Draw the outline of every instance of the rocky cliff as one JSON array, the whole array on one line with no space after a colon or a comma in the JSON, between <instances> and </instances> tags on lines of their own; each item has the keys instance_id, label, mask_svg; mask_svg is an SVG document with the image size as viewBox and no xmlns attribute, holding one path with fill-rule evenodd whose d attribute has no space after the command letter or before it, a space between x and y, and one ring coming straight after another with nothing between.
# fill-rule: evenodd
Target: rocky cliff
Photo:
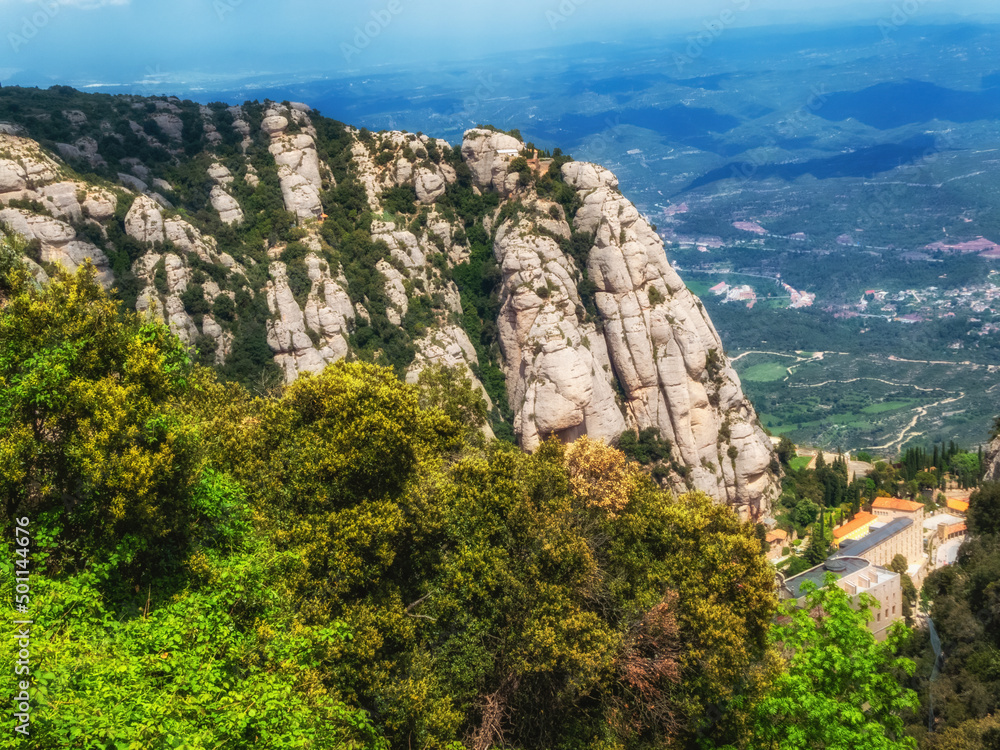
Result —
<instances>
[{"instance_id":1,"label":"rocky cliff","mask_svg":"<svg viewBox=\"0 0 1000 750\"><path fill-rule=\"evenodd\" d=\"M1000 482L1000 437L995 437L991 441L983 457L984 467L984 473L983 480L986 481Z\"/></svg>"},{"instance_id":2,"label":"rocky cliff","mask_svg":"<svg viewBox=\"0 0 1000 750\"><path fill-rule=\"evenodd\" d=\"M659 236L620 191L614 174L598 166L535 152L511 135L487 129L470 130L458 148L421 134L361 132L314 114L306 105L287 102L208 107L174 99L53 94L29 100L6 88L0 94L0 221L29 241L28 254L39 274L92 260L102 281L136 309L163 319L202 359L241 381L294 378L348 356L392 365L410 382L431 362L459 368L478 384L492 409L492 426L531 450L553 434L566 442L584 434L614 442L625 431L652 428L671 445L669 480L677 488L698 487L750 517L763 516L777 490L769 446L704 308L672 269Z\"/></svg>"}]
</instances>

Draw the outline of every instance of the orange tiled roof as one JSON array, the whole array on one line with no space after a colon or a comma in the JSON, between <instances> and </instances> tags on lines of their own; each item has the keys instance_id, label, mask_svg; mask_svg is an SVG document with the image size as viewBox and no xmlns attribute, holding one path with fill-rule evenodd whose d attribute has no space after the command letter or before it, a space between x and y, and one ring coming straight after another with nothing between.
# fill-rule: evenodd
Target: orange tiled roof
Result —
<instances>
[{"instance_id":1,"label":"orange tiled roof","mask_svg":"<svg viewBox=\"0 0 1000 750\"><path fill-rule=\"evenodd\" d=\"M961 500L953 499L947 499L947 507L950 509L962 512L967 512L969 507L969 503Z\"/></svg>"},{"instance_id":2,"label":"orange tiled roof","mask_svg":"<svg viewBox=\"0 0 1000 750\"><path fill-rule=\"evenodd\" d=\"M872 508L913 512L924 509L923 503L909 501L897 498L885 497L879 497L874 500L872 504Z\"/></svg>"},{"instance_id":3,"label":"orange tiled roof","mask_svg":"<svg viewBox=\"0 0 1000 750\"><path fill-rule=\"evenodd\" d=\"M951 534L960 532L965 533L967 530L966 523L958 523L946 527L946 533L950 535Z\"/></svg>"},{"instance_id":4,"label":"orange tiled roof","mask_svg":"<svg viewBox=\"0 0 1000 750\"><path fill-rule=\"evenodd\" d=\"M772 543L776 541L783 541L788 538L788 533L785 531L780 529L776 529L769 532L766 536L766 540L768 543Z\"/></svg>"},{"instance_id":5,"label":"orange tiled roof","mask_svg":"<svg viewBox=\"0 0 1000 750\"><path fill-rule=\"evenodd\" d=\"M843 525L838 527L833 530L833 535L835 539L844 537L871 522L877 520L876 516L865 511L858 512L853 520Z\"/></svg>"}]
</instances>

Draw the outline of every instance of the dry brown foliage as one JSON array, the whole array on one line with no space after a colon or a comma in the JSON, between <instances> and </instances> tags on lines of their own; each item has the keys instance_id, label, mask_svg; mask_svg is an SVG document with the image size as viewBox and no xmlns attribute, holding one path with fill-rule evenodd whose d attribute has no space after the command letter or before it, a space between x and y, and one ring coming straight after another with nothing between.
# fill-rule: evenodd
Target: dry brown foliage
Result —
<instances>
[{"instance_id":1,"label":"dry brown foliage","mask_svg":"<svg viewBox=\"0 0 1000 750\"><path fill-rule=\"evenodd\" d=\"M646 613L643 618L631 627L624 639L621 652L616 662L616 670L623 693L613 704L612 721L620 732L627 734L638 734L653 728L667 738L680 726L671 697L671 687L680 681L680 670L678 658L680 650L678 625L673 612L676 596L669 591L660 602Z\"/></svg>"},{"instance_id":2,"label":"dry brown foliage","mask_svg":"<svg viewBox=\"0 0 1000 750\"><path fill-rule=\"evenodd\" d=\"M488 750L505 744L503 734L505 722L509 719L509 711L508 704L509 698L516 690L519 682L517 676L509 675L496 691L487 695L482 698L481 715L481 721L467 741L472 750Z\"/></svg>"}]
</instances>

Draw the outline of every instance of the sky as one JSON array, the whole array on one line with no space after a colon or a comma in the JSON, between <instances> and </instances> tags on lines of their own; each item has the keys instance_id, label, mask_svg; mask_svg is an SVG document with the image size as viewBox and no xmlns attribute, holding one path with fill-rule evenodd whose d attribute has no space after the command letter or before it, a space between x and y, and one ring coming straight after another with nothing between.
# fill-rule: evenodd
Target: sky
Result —
<instances>
[{"instance_id":1,"label":"sky","mask_svg":"<svg viewBox=\"0 0 1000 750\"><path fill-rule=\"evenodd\" d=\"M588 43L686 35L724 33L727 28L771 24L845 22L896 24L933 22L944 14L951 18L998 13L996 0L643 0L317 0L0 0L0 83L45 86L56 84L121 83L201 82L207 85L240 77L275 74L342 76L401 66L429 66L481 56Z\"/></svg>"}]
</instances>

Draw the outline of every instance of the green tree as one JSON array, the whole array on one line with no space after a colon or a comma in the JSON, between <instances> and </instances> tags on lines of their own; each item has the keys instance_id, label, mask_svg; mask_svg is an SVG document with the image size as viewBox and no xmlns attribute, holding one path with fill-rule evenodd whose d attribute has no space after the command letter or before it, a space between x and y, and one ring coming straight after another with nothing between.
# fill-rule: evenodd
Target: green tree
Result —
<instances>
[{"instance_id":1,"label":"green tree","mask_svg":"<svg viewBox=\"0 0 1000 750\"><path fill-rule=\"evenodd\" d=\"M977 485L980 474L980 467L979 458L976 454L964 452L959 452L950 459L949 467L952 472L957 478L963 488L973 487Z\"/></svg>"},{"instance_id":2,"label":"green tree","mask_svg":"<svg viewBox=\"0 0 1000 750\"><path fill-rule=\"evenodd\" d=\"M916 588L911 578L908 574L908 563L905 557L900 554L896 554L890 564L889 569L901 575L902 603L902 612L908 626L912 626L913 622L913 607L916 603L917 597L917 593Z\"/></svg>"},{"instance_id":3,"label":"green tree","mask_svg":"<svg viewBox=\"0 0 1000 750\"><path fill-rule=\"evenodd\" d=\"M621 434L618 439L618 448L630 458L644 465L648 465L660 461L668 460L671 455L672 446L669 440L663 439L656 428L647 428L637 432L629 430Z\"/></svg>"},{"instance_id":4,"label":"green tree","mask_svg":"<svg viewBox=\"0 0 1000 750\"><path fill-rule=\"evenodd\" d=\"M986 482L976 491L971 494L968 515L969 532L978 536L994 536L1000 534L1000 483L994 482Z\"/></svg>"},{"instance_id":5,"label":"green tree","mask_svg":"<svg viewBox=\"0 0 1000 750\"><path fill-rule=\"evenodd\" d=\"M473 384L471 379L458 368L452 368L442 365L431 365L422 369L418 376L419 404L422 409L439 409L455 423L466 427L469 435L478 431L486 425L488 413L487 404L482 394Z\"/></svg>"},{"instance_id":6,"label":"green tree","mask_svg":"<svg viewBox=\"0 0 1000 750\"><path fill-rule=\"evenodd\" d=\"M812 535L804 556L811 565L818 565L824 561L828 556L830 552L830 544L825 523L826 515L826 511L820 510L820 520L818 529L814 526Z\"/></svg>"},{"instance_id":7,"label":"green tree","mask_svg":"<svg viewBox=\"0 0 1000 750\"><path fill-rule=\"evenodd\" d=\"M787 436L782 435L777 447L778 458L782 466L788 466L789 462L795 457L795 444Z\"/></svg>"},{"instance_id":8,"label":"green tree","mask_svg":"<svg viewBox=\"0 0 1000 750\"><path fill-rule=\"evenodd\" d=\"M918 707L917 693L900 684L900 675L913 675L914 662L894 655L905 640L905 628L894 625L886 642L878 643L866 625L872 619L871 606L879 606L870 595L862 594L856 610L848 594L835 585L835 577L829 573L822 589L809 582L804 583L805 603L788 602L770 636L786 658L786 668L757 710L753 747L762 750L856 750L900 750L917 747L915 741L903 735L902 713Z\"/></svg>"},{"instance_id":9,"label":"green tree","mask_svg":"<svg viewBox=\"0 0 1000 750\"><path fill-rule=\"evenodd\" d=\"M192 367L185 347L162 324L143 322L134 314L124 316L96 282L94 268L88 264L75 277L61 272L46 286L38 288L22 270L11 273L12 293L0 311L0 495L6 522L17 516L59 513L66 551L84 549L95 554L107 550L127 535L151 551L153 540L179 536L178 514L184 513L184 499L199 476L198 430L176 407L176 401L189 387Z\"/></svg>"}]
</instances>

